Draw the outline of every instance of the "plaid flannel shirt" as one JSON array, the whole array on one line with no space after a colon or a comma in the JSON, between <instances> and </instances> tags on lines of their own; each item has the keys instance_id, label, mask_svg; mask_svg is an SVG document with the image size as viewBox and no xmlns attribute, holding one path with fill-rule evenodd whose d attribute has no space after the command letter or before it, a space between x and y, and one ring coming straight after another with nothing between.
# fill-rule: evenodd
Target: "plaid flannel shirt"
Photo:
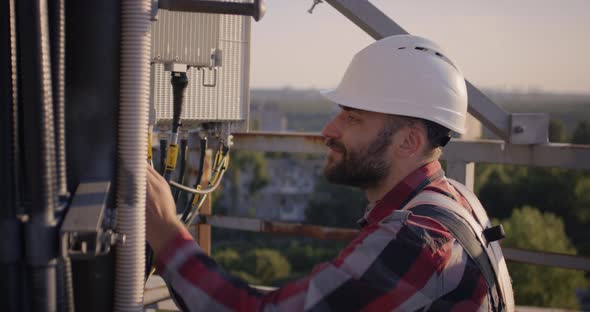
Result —
<instances>
[{"instance_id":1,"label":"plaid flannel shirt","mask_svg":"<svg viewBox=\"0 0 590 312\"><path fill-rule=\"evenodd\" d=\"M179 308L188 311L427 311L490 311L489 291L484 279L477 266L449 231L437 221L427 217L411 215L405 220L398 220L390 217L393 211L400 209L421 191L426 189L444 194L460 202L466 209L471 210L466 200L455 191L445 178L439 162L435 161L424 166L408 176L366 212L361 224L362 228L359 234L333 261L317 265L307 277L290 283L272 292L264 293L252 288L245 282L224 272L211 258L205 255L187 231L181 233L171 241L158 257L157 268L167 284Z\"/></svg>"}]
</instances>

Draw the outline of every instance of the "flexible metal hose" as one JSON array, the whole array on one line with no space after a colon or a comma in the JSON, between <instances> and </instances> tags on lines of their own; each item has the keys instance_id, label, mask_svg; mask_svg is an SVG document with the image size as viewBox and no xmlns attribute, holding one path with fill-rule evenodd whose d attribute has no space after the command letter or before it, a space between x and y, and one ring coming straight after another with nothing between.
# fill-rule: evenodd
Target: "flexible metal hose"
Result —
<instances>
[{"instance_id":1,"label":"flexible metal hose","mask_svg":"<svg viewBox=\"0 0 590 312\"><path fill-rule=\"evenodd\" d=\"M57 167L56 173L58 192L59 197L64 197L68 196L65 148L65 5L64 0L50 0L49 3L51 47L53 94L55 129L56 161ZM74 312L73 291L73 286L71 266L71 262L68 255L63 255L58 259L56 272L57 288L57 309L61 312Z\"/></svg>"},{"instance_id":2,"label":"flexible metal hose","mask_svg":"<svg viewBox=\"0 0 590 312\"><path fill-rule=\"evenodd\" d=\"M57 292L57 306L59 312L74 312L74 302L73 291L72 274L71 261L69 257L63 257L58 259L57 270L57 276L56 278L58 287Z\"/></svg>"},{"instance_id":3,"label":"flexible metal hose","mask_svg":"<svg viewBox=\"0 0 590 312\"><path fill-rule=\"evenodd\" d=\"M120 109L119 107L117 166L117 194L116 198L117 232L126 236L126 243L117 247L116 262L115 293L114 311L142 311L145 253L145 212L146 176L147 138L145 134L148 126L150 67L150 23L152 4L151 0L123 0L121 10L121 21L122 27L121 38Z\"/></svg>"},{"instance_id":4,"label":"flexible metal hose","mask_svg":"<svg viewBox=\"0 0 590 312\"><path fill-rule=\"evenodd\" d=\"M65 9L64 0L49 0L50 7L51 27L51 57L52 61L53 99L54 107L55 135L57 172L57 178L58 194L65 197L68 193L67 186L67 181L65 147Z\"/></svg>"}]
</instances>

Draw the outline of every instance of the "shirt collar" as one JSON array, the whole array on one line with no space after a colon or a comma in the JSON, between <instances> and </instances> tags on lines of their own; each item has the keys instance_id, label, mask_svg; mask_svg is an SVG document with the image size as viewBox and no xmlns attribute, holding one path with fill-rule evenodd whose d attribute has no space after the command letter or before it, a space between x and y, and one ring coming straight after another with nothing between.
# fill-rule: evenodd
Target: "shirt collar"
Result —
<instances>
[{"instance_id":1,"label":"shirt collar","mask_svg":"<svg viewBox=\"0 0 590 312\"><path fill-rule=\"evenodd\" d=\"M374 203L373 207L370 207L363 218L358 222L361 227L371 224L379 222L396 210L400 209L419 193L423 189L435 181L445 176L439 161L433 161L419 168L407 176L390 190L382 199Z\"/></svg>"}]
</instances>

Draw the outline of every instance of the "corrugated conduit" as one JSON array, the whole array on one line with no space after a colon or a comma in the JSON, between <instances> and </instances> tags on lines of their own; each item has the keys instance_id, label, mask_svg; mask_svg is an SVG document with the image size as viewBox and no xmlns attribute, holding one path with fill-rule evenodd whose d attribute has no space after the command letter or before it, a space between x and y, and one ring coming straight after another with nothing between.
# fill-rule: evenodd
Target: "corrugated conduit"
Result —
<instances>
[{"instance_id":1,"label":"corrugated conduit","mask_svg":"<svg viewBox=\"0 0 590 312\"><path fill-rule=\"evenodd\" d=\"M143 311L143 297L145 250L145 210L147 139L145 135L148 124L149 94L150 28L151 0L123 0L121 12L122 31L121 36L121 49L120 100L118 126L117 179L117 197L116 201L117 223L117 232L126 235L126 243L117 247L114 311Z\"/></svg>"}]
</instances>

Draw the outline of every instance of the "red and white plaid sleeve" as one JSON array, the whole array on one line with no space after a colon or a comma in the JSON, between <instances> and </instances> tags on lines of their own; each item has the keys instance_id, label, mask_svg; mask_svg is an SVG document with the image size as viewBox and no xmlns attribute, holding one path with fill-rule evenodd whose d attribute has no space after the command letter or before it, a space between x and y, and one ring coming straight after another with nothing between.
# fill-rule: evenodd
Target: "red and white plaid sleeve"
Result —
<instances>
[{"instance_id":1,"label":"red and white plaid sleeve","mask_svg":"<svg viewBox=\"0 0 590 312\"><path fill-rule=\"evenodd\" d=\"M391 218L364 228L356 239L349 244L334 261L316 266L310 275L269 293L259 292L243 281L226 273L209 257L205 255L187 231L180 233L159 255L157 268L167 283L179 308L186 311L391 311L412 311L430 308L435 309L469 311L488 310L487 287L480 273L459 244L441 224L429 218L411 215L405 219Z\"/></svg>"}]
</instances>

